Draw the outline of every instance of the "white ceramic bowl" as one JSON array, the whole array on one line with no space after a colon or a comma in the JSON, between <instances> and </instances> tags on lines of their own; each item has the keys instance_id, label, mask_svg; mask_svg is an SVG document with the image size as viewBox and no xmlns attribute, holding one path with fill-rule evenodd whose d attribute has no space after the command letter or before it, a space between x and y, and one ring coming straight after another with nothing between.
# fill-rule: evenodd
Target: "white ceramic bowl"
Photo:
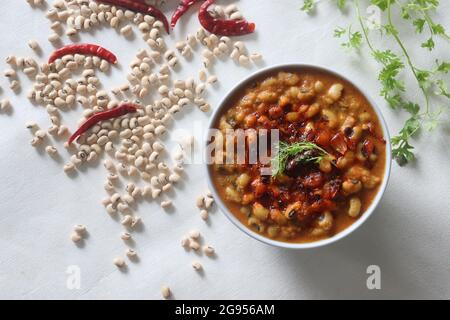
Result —
<instances>
[{"instance_id":1,"label":"white ceramic bowl","mask_svg":"<svg viewBox=\"0 0 450 320\"><path fill-rule=\"evenodd\" d=\"M229 210L215 188L208 165L206 165L206 173L210 189L220 209L230 221L246 234L264 243L278 247L292 249L307 249L314 248L330 244L345 237L361 226L369 217L378 205L383 195L387 185L390 174L391 166L391 147L389 134L386 123L381 112L372 98L360 87L346 77L330 69L315 65L299 64L283 64L265 68L258 71L247 78L239 82L223 99L212 115L208 128L212 128L222 114L223 109L229 107L228 102L234 95L240 93L242 88L246 87L256 80L279 71L300 71L305 68L313 68L333 74L347 81L355 86L367 99L375 111L380 121L382 128L384 137L386 140L386 165L383 179L376 196L367 210L351 225L342 231L329 238L313 242L303 243L291 243L274 240L263 236L255 232L239 221Z\"/></svg>"}]
</instances>

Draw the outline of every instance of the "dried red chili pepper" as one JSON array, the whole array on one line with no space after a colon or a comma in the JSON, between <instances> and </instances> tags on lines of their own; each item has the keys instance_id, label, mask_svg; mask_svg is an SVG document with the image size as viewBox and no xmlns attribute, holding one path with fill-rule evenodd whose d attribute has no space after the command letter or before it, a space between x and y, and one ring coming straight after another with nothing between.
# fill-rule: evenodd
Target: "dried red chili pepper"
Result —
<instances>
[{"instance_id":1,"label":"dried red chili pepper","mask_svg":"<svg viewBox=\"0 0 450 320\"><path fill-rule=\"evenodd\" d=\"M250 23L244 19L240 20L227 20L219 19L212 17L208 10L210 5L214 4L214 0L206 0L200 8L198 17L201 25L208 31L214 34L224 36L236 36L248 34L254 32L255 28L255 23Z\"/></svg>"},{"instance_id":2,"label":"dried red chili pepper","mask_svg":"<svg viewBox=\"0 0 450 320\"><path fill-rule=\"evenodd\" d=\"M181 0L175 11L172 16L171 21L171 27L174 28L177 22L189 9L191 7L197 2L200 0Z\"/></svg>"},{"instance_id":3,"label":"dried red chili pepper","mask_svg":"<svg viewBox=\"0 0 450 320\"><path fill-rule=\"evenodd\" d=\"M169 24L165 16L160 10L153 6L147 4L141 0L95 0L98 2L119 6L132 11L153 16L155 18L163 23L167 33L170 33Z\"/></svg>"},{"instance_id":4,"label":"dried red chili pepper","mask_svg":"<svg viewBox=\"0 0 450 320\"><path fill-rule=\"evenodd\" d=\"M50 57L48 61L49 64L62 57L66 55L73 54L84 54L82 55L91 54L97 56L110 62L110 63L117 64L117 59L115 55L106 49L100 46L92 44L71 44L73 45L68 45L61 48L55 51Z\"/></svg>"},{"instance_id":5,"label":"dried red chili pepper","mask_svg":"<svg viewBox=\"0 0 450 320\"><path fill-rule=\"evenodd\" d=\"M137 111L137 107L134 105L129 103L125 103L116 108L112 109L102 112L97 113L88 118L75 132L69 139L68 142L70 144L79 136L85 132L96 124L101 121L107 120L125 115L125 114L135 112Z\"/></svg>"}]
</instances>

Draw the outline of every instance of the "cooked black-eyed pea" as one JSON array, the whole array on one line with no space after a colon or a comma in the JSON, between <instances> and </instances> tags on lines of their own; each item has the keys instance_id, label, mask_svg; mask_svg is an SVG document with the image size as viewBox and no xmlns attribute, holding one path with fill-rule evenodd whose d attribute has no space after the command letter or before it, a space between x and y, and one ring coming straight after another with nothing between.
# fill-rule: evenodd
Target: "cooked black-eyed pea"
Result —
<instances>
[{"instance_id":1,"label":"cooked black-eyed pea","mask_svg":"<svg viewBox=\"0 0 450 320\"><path fill-rule=\"evenodd\" d=\"M300 114L297 112L288 112L285 116L285 120L289 122L297 122L300 118Z\"/></svg>"},{"instance_id":2,"label":"cooked black-eyed pea","mask_svg":"<svg viewBox=\"0 0 450 320\"><path fill-rule=\"evenodd\" d=\"M353 194L359 192L362 188L362 183L360 180L356 179L347 179L342 183L342 187L346 194Z\"/></svg>"},{"instance_id":3,"label":"cooked black-eyed pea","mask_svg":"<svg viewBox=\"0 0 450 320\"><path fill-rule=\"evenodd\" d=\"M359 216L361 209L361 202L359 198L357 197L352 197L349 201L349 205L348 214L349 216L355 218Z\"/></svg>"},{"instance_id":4,"label":"cooked black-eyed pea","mask_svg":"<svg viewBox=\"0 0 450 320\"><path fill-rule=\"evenodd\" d=\"M335 112L329 109L322 109L321 112L323 117L328 121L327 123L330 128L332 128L332 129L337 127L339 123L338 120L338 118Z\"/></svg>"},{"instance_id":5,"label":"cooked black-eyed pea","mask_svg":"<svg viewBox=\"0 0 450 320\"><path fill-rule=\"evenodd\" d=\"M296 216L298 210L300 210L301 206L301 202L297 201L287 206L283 213L284 216L288 219L294 219Z\"/></svg>"},{"instance_id":6,"label":"cooked black-eyed pea","mask_svg":"<svg viewBox=\"0 0 450 320\"><path fill-rule=\"evenodd\" d=\"M344 156L339 157L336 162L336 167L340 169L343 169L349 166L354 162L355 156L354 152L352 151L347 151Z\"/></svg>"},{"instance_id":7,"label":"cooked black-eyed pea","mask_svg":"<svg viewBox=\"0 0 450 320\"><path fill-rule=\"evenodd\" d=\"M294 86L293 87L289 87L285 92L285 95L290 98L293 99L297 100L298 95L301 93L300 87Z\"/></svg>"},{"instance_id":8,"label":"cooked black-eyed pea","mask_svg":"<svg viewBox=\"0 0 450 320\"><path fill-rule=\"evenodd\" d=\"M280 232L280 228L281 227L273 225L275 226L269 226L267 229L267 233L269 237L274 238L278 236Z\"/></svg>"},{"instance_id":9,"label":"cooked black-eyed pea","mask_svg":"<svg viewBox=\"0 0 450 320\"><path fill-rule=\"evenodd\" d=\"M261 91L257 96L257 99L263 102L265 102L269 103L274 102L278 100L278 94L275 92L268 90L263 90L265 91Z\"/></svg>"},{"instance_id":10,"label":"cooked black-eyed pea","mask_svg":"<svg viewBox=\"0 0 450 320\"><path fill-rule=\"evenodd\" d=\"M362 177L363 184L366 189L371 189L375 188L380 182L382 180L378 177L374 175L370 174Z\"/></svg>"},{"instance_id":11,"label":"cooked black-eyed pea","mask_svg":"<svg viewBox=\"0 0 450 320\"><path fill-rule=\"evenodd\" d=\"M278 80L282 81L285 84L289 86L293 86L299 83L300 79L300 77L296 74L284 72L280 72L278 75Z\"/></svg>"},{"instance_id":12,"label":"cooked black-eyed pea","mask_svg":"<svg viewBox=\"0 0 450 320\"><path fill-rule=\"evenodd\" d=\"M320 111L320 105L317 103L313 103L307 110L304 115L306 119L309 119L313 117L319 113Z\"/></svg>"},{"instance_id":13,"label":"cooked black-eyed pea","mask_svg":"<svg viewBox=\"0 0 450 320\"><path fill-rule=\"evenodd\" d=\"M243 214L248 217L251 215L251 211L249 207L245 206L244 206L242 207L241 207L239 211Z\"/></svg>"},{"instance_id":14,"label":"cooked black-eyed pea","mask_svg":"<svg viewBox=\"0 0 450 320\"><path fill-rule=\"evenodd\" d=\"M241 195L238 191L233 188L229 186L227 186L225 190L225 194L228 200L235 202L240 203L241 201L242 200Z\"/></svg>"},{"instance_id":15,"label":"cooked black-eyed pea","mask_svg":"<svg viewBox=\"0 0 450 320\"><path fill-rule=\"evenodd\" d=\"M260 232L264 232L265 231L265 227L263 223L258 219L255 217L251 217L247 220L247 224L251 227L255 228L256 230Z\"/></svg>"},{"instance_id":16,"label":"cooked black-eyed pea","mask_svg":"<svg viewBox=\"0 0 450 320\"><path fill-rule=\"evenodd\" d=\"M259 203L257 202L253 204L252 210L253 216L260 220L261 221L266 221L269 215L269 209L266 208Z\"/></svg>"},{"instance_id":17,"label":"cooked black-eyed pea","mask_svg":"<svg viewBox=\"0 0 450 320\"><path fill-rule=\"evenodd\" d=\"M323 82L319 80L314 83L314 91L317 93L321 93L323 92L325 88Z\"/></svg>"},{"instance_id":18,"label":"cooked black-eyed pea","mask_svg":"<svg viewBox=\"0 0 450 320\"><path fill-rule=\"evenodd\" d=\"M192 249L196 251L200 249L200 243L197 241L193 239L190 239L189 244L189 248Z\"/></svg>"},{"instance_id":19,"label":"cooked black-eyed pea","mask_svg":"<svg viewBox=\"0 0 450 320\"><path fill-rule=\"evenodd\" d=\"M344 88L342 84L338 83L337 83L335 84L334 84L328 89L327 96L329 98L334 102L340 99L342 92Z\"/></svg>"},{"instance_id":20,"label":"cooked black-eyed pea","mask_svg":"<svg viewBox=\"0 0 450 320\"><path fill-rule=\"evenodd\" d=\"M333 225L334 221L334 218L331 212L329 211L325 211L318 217L317 222L317 226L327 231L331 229Z\"/></svg>"},{"instance_id":21,"label":"cooked black-eyed pea","mask_svg":"<svg viewBox=\"0 0 450 320\"><path fill-rule=\"evenodd\" d=\"M319 227L315 227L317 228L313 228L310 233L311 236L316 237L324 236L327 232L328 231L324 229Z\"/></svg>"},{"instance_id":22,"label":"cooked black-eyed pea","mask_svg":"<svg viewBox=\"0 0 450 320\"><path fill-rule=\"evenodd\" d=\"M285 213L277 209L274 208L270 210L270 218L278 225L282 226L287 224L288 220L284 214Z\"/></svg>"},{"instance_id":23,"label":"cooked black-eyed pea","mask_svg":"<svg viewBox=\"0 0 450 320\"><path fill-rule=\"evenodd\" d=\"M262 54L258 53L251 53L250 56L251 61L255 62L253 63L258 63L262 61L263 59L263 58Z\"/></svg>"},{"instance_id":24,"label":"cooked black-eyed pea","mask_svg":"<svg viewBox=\"0 0 450 320\"><path fill-rule=\"evenodd\" d=\"M323 158L319 163L319 167L320 171L325 172L323 173L328 173L332 171L332 165L330 160L326 158Z\"/></svg>"},{"instance_id":25,"label":"cooked black-eyed pea","mask_svg":"<svg viewBox=\"0 0 450 320\"><path fill-rule=\"evenodd\" d=\"M243 174L239 175L236 181L237 186L239 189L243 189L249 184L251 177L246 173L241 173Z\"/></svg>"},{"instance_id":26,"label":"cooked black-eyed pea","mask_svg":"<svg viewBox=\"0 0 450 320\"><path fill-rule=\"evenodd\" d=\"M363 112L358 115L359 121L365 123L363 122L367 122L371 120L371 114L369 112L365 111Z\"/></svg>"},{"instance_id":27,"label":"cooked black-eyed pea","mask_svg":"<svg viewBox=\"0 0 450 320\"><path fill-rule=\"evenodd\" d=\"M356 158L360 161L364 161L368 158L363 154L362 150L363 148L363 143L361 142L359 143L358 143L356 151Z\"/></svg>"},{"instance_id":28,"label":"cooked black-eyed pea","mask_svg":"<svg viewBox=\"0 0 450 320\"><path fill-rule=\"evenodd\" d=\"M350 129L355 125L356 121L356 119L352 116L348 115L350 116L346 116L341 126L341 131L344 133Z\"/></svg>"},{"instance_id":29,"label":"cooked black-eyed pea","mask_svg":"<svg viewBox=\"0 0 450 320\"><path fill-rule=\"evenodd\" d=\"M354 141L359 141L360 137L361 138L363 131L362 127L359 125L355 126L354 126L351 131L349 137L351 139Z\"/></svg>"}]
</instances>

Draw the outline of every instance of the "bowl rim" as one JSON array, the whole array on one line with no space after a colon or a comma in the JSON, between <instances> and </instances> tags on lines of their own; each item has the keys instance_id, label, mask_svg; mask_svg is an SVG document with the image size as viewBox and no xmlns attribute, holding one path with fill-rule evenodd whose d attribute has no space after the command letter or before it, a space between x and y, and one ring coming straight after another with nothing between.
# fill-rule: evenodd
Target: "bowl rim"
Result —
<instances>
[{"instance_id":1,"label":"bowl rim","mask_svg":"<svg viewBox=\"0 0 450 320\"><path fill-rule=\"evenodd\" d=\"M386 161L384 174L382 183L376 195L368 209L351 225L345 229L329 238L319 240L314 242L298 243L285 242L271 239L255 232L239 221L227 207L222 199L218 194L214 185L209 168L210 164L204 163L209 188L220 210L236 227L249 236L263 243L280 248L293 249L308 249L320 247L333 243L344 238L360 227L372 214L375 210L384 194L389 180L391 170L392 154L389 131L385 120L377 104L367 92L347 77L329 67L325 67L317 64L289 63L273 65L263 68L242 79L225 94L218 105L213 112L209 120L207 130L211 129L222 111L227 105L228 100L243 87L254 80L264 75L279 71L299 70L307 68L314 69L329 73L345 80L351 84L361 92L371 105L378 117L382 128L384 137L386 141ZM202 143L208 144L208 137L207 133Z\"/></svg>"}]
</instances>

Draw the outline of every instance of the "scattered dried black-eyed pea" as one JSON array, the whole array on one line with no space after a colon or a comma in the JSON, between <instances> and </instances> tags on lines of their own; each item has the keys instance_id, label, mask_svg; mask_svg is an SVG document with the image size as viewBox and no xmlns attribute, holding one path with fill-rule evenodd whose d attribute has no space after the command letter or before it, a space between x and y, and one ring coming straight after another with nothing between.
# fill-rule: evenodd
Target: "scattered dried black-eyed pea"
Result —
<instances>
[{"instance_id":1,"label":"scattered dried black-eyed pea","mask_svg":"<svg viewBox=\"0 0 450 320\"><path fill-rule=\"evenodd\" d=\"M11 108L12 107L10 101L6 99L2 99L0 102L0 111L3 112L8 112Z\"/></svg>"},{"instance_id":2,"label":"scattered dried black-eyed pea","mask_svg":"<svg viewBox=\"0 0 450 320\"><path fill-rule=\"evenodd\" d=\"M34 121L27 121L29 122L25 123L25 127L30 130L35 130L39 129L39 128L38 124Z\"/></svg>"},{"instance_id":3,"label":"scattered dried black-eyed pea","mask_svg":"<svg viewBox=\"0 0 450 320\"><path fill-rule=\"evenodd\" d=\"M214 255L215 251L215 250L212 246L208 245L204 245L206 246L203 246L203 252L207 255L212 256L210 255Z\"/></svg>"},{"instance_id":4,"label":"scattered dried black-eyed pea","mask_svg":"<svg viewBox=\"0 0 450 320\"><path fill-rule=\"evenodd\" d=\"M204 206L204 198L203 196L199 196L198 198L197 196L196 202L196 206L199 208L203 208Z\"/></svg>"},{"instance_id":5,"label":"scattered dried black-eyed pea","mask_svg":"<svg viewBox=\"0 0 450 320\"><path fill-rule=\"evenodd\" d=\"M124 259L120 257L116 257L113 261L113 262L118 268L122 268L126 266L126 263Z\"/></svg>"},{"instance_id":6,"label":"scattered dried black-eyed pea","mask_svg":"<svg viewBox=\"0 0 450 320\"><path fill-rule=\"evenodd\" d=\"M218 82L218 80L217 76L213 75L211 77L210 75L207 79L207 83L210 84L214 84Z\"/></svg>"},{"instance_id":7,"label":"scattered dried black-eyed pea","mask_svg":"<svg viewBox=\"0 0 450 320\"><path fill-rule=\"evenodd\" d=\"M192 264L192 266L195 271L199 271L203 269L203 268L202 264L198 261L193 261Z\"/></svg>"},{"instance_id":8,"label":"scattered dried black-eyed pea","mask_svg":"<svg viewBox=\"0 0 450 320\"><path fill-rule=\"evenodd\" d=\"M204 205L206 209L209 209L212 205L214 203L214 199L211 197L208 196L204 198Z\"/></svg>"},{"instance_id":9,"label":"scattered dried black-eyed pea","mask_svg":"<svg viewBox=\"0 0 450 320\"><path fill-rule=\"evenodd\" d=\"M11 69L8 69L4 71L4 76L9 79L13 79L17 77L17 74L15 70Z\"/></svg>"},{"instance_id":10,"label":"scattered dried black-eyed pea","mask_svg":"<svg viewBox=\"0 0 450 320\"><path fill-rule=\"evenodd\" d=\"M53 33L48 37L48 41L55 45L61 40L59 35L57 33Z\"/></svg>"},{"instance_id":11,"label":"scattered dried black-eyed pea","mask_svg":"<svg viewBox=\"0 0 450 320\"><path fill-rule=\"evenodd\" d=\"M28 42L28 46L34 51L39 51L40 49L40 47L37 41L35 40L31 40Z\"/></svg>"},{"instance_id":12,"label":"scattered dried black-eyed pea","mask_svg":"<svg viewBox=\"0 0 450 320\"><path fill-rule=\"evenodd\" d=\"M122 218L121 223L122 225L127 226L131 225L131 224L133 220L132 216L128 215L126 215Z\"/></svg>"},{"instance_id":13,"label":"scattered dried black-eyed pea","mask_svg":"<svg viewBox=\"0 0 450 320\"><path fill-rule=\"evenodd\" d=\"M75 243L77 243L81 241L82 240L82 236L78 233L77 232L73 232L71 235L71 240Z\"/></svg>"},{"instance_id":14,"label":"scattered dried black-eyed pea","mask_svg":"<svg viewBox=\"0 0 450 320\"><path fill-rule=\"evenodd\" d=\"M197 230L191 230L188 235L190 235L188 236L192 239L199 239L200 237L200 232Z\"/></svg>"},{"instance_id":15,"label":"scattered dried black-eyed pea","mask_svg":"<svg viewBox=\"0 0 450 320\"><path fill-rule=\"evenodd\" d=\"M207 79L207 73L205 69L201 69L199 72L199 77L200 81L205 82Z\"/></svg>"},{"instance_id":16,"label":"scattered dried black-eyed pea","mask_svg":"<svg viewBox=\"0 0 450 320\"><path fill-rule=\"evenodd\" d=\"M208 219L209 215L208 211L203 209L203 210L200 211L200 215L201 219L206 220Z\"/></svg>"},{"instance_id":17,"label":"scattered dried black-eyed pea","mask_svg":"<svg viewBox=\"0 0 450 320\"><path fill-rule=\"evenodd\" d=\"M86 234L87 230L86 226L81 224L78 224L74 226L74 231L81 235L82 235Z\"/></svg>"},{"instance_id":18,"label":"scattered dried black-eyed pea","mask_svg":"<svg viewBox=\"0 0 450 320\"><path fill-rule=\"evenodd\" d=\"M45 2L45 0L26 0L26 2L32 6L40 6L44 4Z\"/></svg>"},{"instance_id":19,"label":"scattered dried black-eyed pea","mask_svg":"<svg viewBox=\"0 0 450 320\"><path fill-rule=\"evenodd\" d=\"M132 238L131 234L127 232L123 232L121 235L121 239L125 241L128 241L132 239Z\"/></svg>"},{"instance_id":20,"label":"scattered dried black-eyed pea","mask_svg":"<svg viewBox=\"0 0 450 320\"><path fill-rule=\"evenodd\" d=\"M161 202L161 207L165 209L170 208L172 205L172 201L168 200Z\"/></svg>"},{"instance_id":21,"label":"scattered dried black-eyed pea","mask_svg":"<svg viewBox=\"0 0 450 320\"><path fill-rule=\"evenodd\" d=\"M263 57L262 56L261 54L257 53L253 53L250 55L250 59L254 62L256 63L261 61Z\"/></svg>"},{"instance_id":22,"label":"scattered dried black-eyed pea","mask_svg":"<svg viewBox=\"0 0 450 320\"><path fill-rule=\"evenodd\" d=\"M188 248L190 244L190 239L188 237L184 237L182 238L180 244L181 242L182 247Z\"/></svg>"},{"instance_id":23,"label":"scattered dried black-eyed pea","mask_svg":"<svg viewBox=\"0 0 450 320\"><path fill-rule=\"evenodd\" d=\"M21 87L19 81L17 80L12 80L9 87L10 87L10 89L14 91L18 91L20 88Z\"/></svg>"},{"instance_id":24,"label":"scattered dried black-eyed pea","mask_svg":"<svg viewBox=\"0 0 450 320\"><path fill-rule=\"evenodd\" d=\"M190 248L196 251L200 249L200 246L199 242L195 241L197 240L191 239L190 238L189 247Z\"/></svg>"},{"instance_id":25,"label":"scattered dried black-eyed pea","mask_svg":"<svg viewBox=\"0 0 450 320\"><path fill-rule=\"evenodd\" d=\"M63 168L65 173L69 173L75 171L75 165L72 163L67 163Z\"/></svg>"},{"instance_id":26,"label":"scattered dried black-eyed pea","mask_svg":"<svg viewBox=\"0 0 450 320\"><path fill-rule=\"evenodd\" d=\"M161 288L161 294L164 299L169 299L171 296L171 290L168 286L164 285Z\"/></svg>"},{"instance_id":27,"label":"scattered dried black-eyed pea","mask_svg":"<svg viewBox=\"0 0 450 320\"><path fill-rule=\"evenodd\" d=\"M46 154L52 155L56 155L58 152L56 148L57 147L52 146L48 145L50 146L46 146L45 151L48 153Z\"/></svg>"},{"instance_id":28,"label":"scattered dried black-eyed pea","mask_svg":"<svg viewBox=\"0 0 450 320\"><path fill-rule=\"evenodd\" d=\"M168 131L174 114L183 110L184 106L194 103L204 112L208 112L212 106L202 97L209 84L217 83L217 76L207 76L206 69L200 76L204 83L198 84L192 79L172 81L173 70L186 61L178 60L176 53L168 48L162 36L162 23L151 17L92 2L78 1L70 1L70 11L65 1L53 2L53 7L45 14L51 22L52 33L49 39L54 45L58 44L64 28L69 37L96 26L105 25L115 28L125 37L131 35L133 23L143 33L143 37L152 50L139 50L131 68L132 73L128 78L129 82L112 91L117 99L132 96L140 98L147 97L150 91L160 89L163 97L140 109L136 115L129 118L107 121L90 130L91 135L81 136L75 144L63 144L68 152L74 155L71 162L64 166L64 171L68 173L88 162L94 162L104 150L114 157L105 166L110 173L107 181L114 182L124 179L140 179L146 184L141 187L127 187L127 195L121 196L113 189L121 187L120 182L109 189L112 195L101 202L108 213L122 213L127 226L133 227L140 222L139 218L132 218L136 197L155 198L171 189L174 184L182 179L184 157L178 157L173 167L159 165L164 146L158 141L158 136ZM109 63L97 57L77 55L68 55L50 64L39 65L31 60L12 56L7 59L8 65L22 71L35 81L33 88L29 95L30 100L45 107L50 116L60 115L60 111L72 107L74 103L79 103L85 108L84 117L88 117L97 112L117 106L119 102L110 100L107 93L98 89L101 85L99 80L95 75L96 69L105 72L111 67ZM228 37L219 37L210 34L202 28L194 35L189 34L185 40L175 46L177 52L186 58L195 53L191 49L201 45L204 49L204 67L209 68L218 61L217 57L231 54L235 48L236 60L245 62L249 57L242 42L234 42ZM58 118L56 122L52 119L53 126L44 132L56 137L61 137L68 132L67 126L62 125ZM226 18L242 16L236 6L231 6L224 9L217 5L215 10ZM213 203L212 196L203 197L200 204L202 218L207 218L207 210ZM191 246L195 251L200 249L198 238L187 238L182 241L184 246ZM79 80L71 79L72 74L77 68L86 69ZM34 138L32 144L38 146L46 136L39 132ZM11 87L15 90L20 89L20 83L14 77ZM34 41L30 41L29 45L32 50L39 51L39 45ZM44 0L26 0L33 5L41 5ZM171 206L171 200L165 200L160 203L163 208ZM130 233L125 233L120 237L125 241L132 239ZM121 266L125 263L122 258L118 258L114 263ZM52 146L46 146L46 151L52 154L55 150ZM160 106L165 110L171 110L166 114L156 110ZM91 146L89 150L81 150L83 145ZM157 184L150 183L153 177L157 177ZM30 130L38 132L38 127L30 126ZM253 62L258 60L251 55L249 59ZM163 296L170 297L170 290L167 286L168 293ZM161 178L160 171L164 171L164 179Z\"/></svg>"},{"instance_id":29,"label":"scattered dried black-eyed pea","mask_svg":"<svg viewBox=\"0 0 450 320\"><path fill-rule=\"evenodd\" d=\"M131 227L134 228L142 221L140 217L133 217L130 224Z\"/></svg>"},{"instance_id":30,"label":"scattered dried black-eyed pea","mask_svg":"<svg viewBox=\"0 0 450 320\"><path fill-rule=\"evenodd\" d=\"M128 248L126 251L126 256L131 260L136 259L137 255L137 252L135 250Z\"/></svg>"}]
</instances>

